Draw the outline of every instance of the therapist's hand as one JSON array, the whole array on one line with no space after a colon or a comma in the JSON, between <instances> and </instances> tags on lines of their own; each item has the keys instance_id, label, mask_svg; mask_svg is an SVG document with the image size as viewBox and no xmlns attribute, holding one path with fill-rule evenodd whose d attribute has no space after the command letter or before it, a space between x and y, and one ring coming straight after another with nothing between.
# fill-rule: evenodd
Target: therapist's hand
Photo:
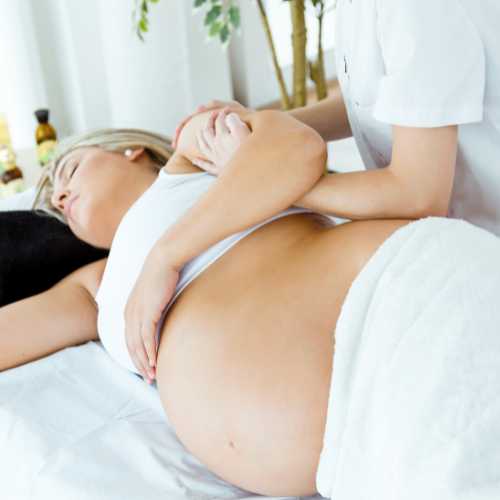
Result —
<instances>
[{"instance_id":1,"label":"therapist's hand","mask_svg":"<svg viewBox=\"0 0 500 500\"><path fill-rule=\"evenodd\" d=\"M207 160L196 159L192 159L192 163L206 171L214 175L219 175L236 151L251 133L250 128L240 118L235 112L231 112L229 107L222 110L213 112L210 117L205 128L201 129L196 136L200 151Z\"/></svg>"},{"instance_id":2,"label":"therapist's hand","mask_svg":"<svg viewBox=\"0 0 500 500\"><path fill-rule=\"evenodd\" d=\"M213 100L208 103L204 105L200 105L195 111L182 120L180 124L176 128L173 139L172 143L172 147L175 149L177 147L177 143L180 133L187 122L192 118L198 114L205 112L224 108L228 108L232 111L240 111L250 110L250 108L247 108L238 102L236 101L227 101Z\"/></svg>"},{"instance_id":3,"label":"therapist's hand","mask_svg":"<svg viewBox=\"0 0 500 500\"><path fill-rule=\"evenodd\" d=\"M156 376L156 357L157 353L156 336L156 329L163 310L173 296L179 279L179 271L168 259L168 255L158 247L153 247L143 265L141 272L129 297L125 310L125 332L127 348L135 366L147 382L151 383Z\"/></svg>"}]
</instances>

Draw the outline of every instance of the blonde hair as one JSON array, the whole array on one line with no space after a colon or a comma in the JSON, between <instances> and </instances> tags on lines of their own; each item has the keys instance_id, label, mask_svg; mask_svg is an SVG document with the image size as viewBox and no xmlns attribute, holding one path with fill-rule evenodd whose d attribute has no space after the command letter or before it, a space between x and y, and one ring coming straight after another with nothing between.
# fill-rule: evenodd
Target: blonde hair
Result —
<instances>
[{"instance_id":1,"label":"blonde hair","mask_svg":"<svg viewBox=\"0 0 500 500\"><path fill-rule=\"evenodd\" d=\"M44 168L36 186L36 194L31 209L55 217L67 225L64 215L53 207L51 201L54 185L54 176L57 168L65 157L77 148L86 147L99 147L107 151L121 153L128 149L144 148L154 164L158 166L158 170L167 163L174 151L171 145L171 139L163 135L145 130L121 128L93 130L85 133L72 136L59 143L56 148L53 158Z\"/></svg>"}]
</instances>

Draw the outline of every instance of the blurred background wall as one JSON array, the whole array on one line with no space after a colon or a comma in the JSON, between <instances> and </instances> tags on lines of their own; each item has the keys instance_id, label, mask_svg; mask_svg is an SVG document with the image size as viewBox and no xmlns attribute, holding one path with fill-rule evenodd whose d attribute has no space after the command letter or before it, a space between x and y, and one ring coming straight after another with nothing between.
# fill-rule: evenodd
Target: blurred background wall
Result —
<instances>
[{"instance_id":1,"label":"blurred background wall","mask_svg":"<svg viewBox=\"0 0 500 500\"><path fill-rule=\"evenodd\" d=\"M82 1L58 0L0 0L0 60L2 65L0 89L0 108L6 112L14 147L20 148L32 146L35 121L33 110L40 107L47 107L52 111L51 120L61 136L91 128L105 126L129 126L150 128L168 133L181 118L198 103L208 100L215 95L227 99L233 97L227 55L216 42L206 44L202 13L194 17L190 1L166 0L155 5L155 15L151 17L151 28L144 43L138 39L132 29L131 15L134 2L121 0L88 0Z\"/></svg>"},{"instance_id":2,"label":"blurred background wall","mask_svg":"<svg viewBox=\"0 0 500 500\"><path fill-rule=\"evenodd\" d=\"M154 12L150 17L150 27L143 43L139 40L132 28L133 0L0 0L0 112L6 113L14 149L33 148L36 122L32 111L45 106L51 110L51 121L61 137L92 128L128 126L150 129L171 135L179 121L197 106L212 99L235 99L252 107L264 106L278 99L279 93L265 37L254 0L240 0L241 30L234 36L228 51L224 50L217 39L208 40L203 21L205 10L193 12L192 0L162 0L153 6ZM267 0L266 4L281 65L290 89L291 71L290 17L288 4L277 0ZM325 18L323 42L325 50L327 79L334 79L336 75L334 60L334 11ZM309 52L313 52L316 36L311 31ZM355 151L352 140L347 140L348 154ZM360 162L354 156L350 162Z\"/></svg>"}]
</instances>

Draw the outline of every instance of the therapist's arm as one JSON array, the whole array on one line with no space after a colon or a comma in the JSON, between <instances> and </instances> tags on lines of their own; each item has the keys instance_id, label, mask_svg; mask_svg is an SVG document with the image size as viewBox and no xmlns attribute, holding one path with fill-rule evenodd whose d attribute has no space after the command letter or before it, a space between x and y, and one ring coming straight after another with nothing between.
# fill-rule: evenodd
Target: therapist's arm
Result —
<instances>
[{"instance_id":1,"label":"therapist's arm","mask_svg":"<svg viewBox=\"0 0 500 500\"><path fill-rule=\"evenodd\" d=\"M329 91L328 97L316 103L286 111L289 115L315 130L319 133L325 142L337 140L352 137L352 132L343 95L338 80ZM239 113L247 108L235 101L226 102L217 100L213 100L207 104L199 107L194 113L186 117L179 125L176 129L173 142L175 148L177 147L180 134L186 124L202 113L228 107L233 111Z\"/></svg>"},{"instance_id":2,"label":"therapist's arm","mask_svg":"<svg viewBox=\"0 0 500 500\"><path fill-rule=\"evenodd\" d=\"M391 163L385 168L355 172L329 174L321 178L315 186L303 197L294 205L348 219L407 218L414 219L430 216L447 216L452 191L457 154L458 126L430 128L418 128L393 126L393 151Z\"/></svg>"},{"instance_id":3,"label":"therapist's arm","mask_svg":"<svg viewBox=\"0 0 500 500\"><path fill-rule=\"evenodd\" d=\"M338 82L330 91L328 97L314 104L311 104L304 107L294 109L288 112L290 115L316 130L326 142L352 137L352 133L343 96Z\"/></svg>"},{"instance_id":4,"label":"therapist's arm","mask_svg":"<svg viewBox=\"0 0 500 500\"><path fill-rule=\"evenodd\" d=\"M327 156L326 145L318 133L287 114L282 112L267 110L240 115L252 132L227 164L210 188L159 240L156 247L161 253L169 256L169 260L174 266L179 268L212 245L230 235L248 228L288 208L307 193L315 184L324 172ZM189 161L189 157L198 151L191 140L194 136L192 128L197 126L193 120L184 127L178 140L177 161ZM202 120L203 116L198 115L197 120ZM183 139L184 133L188 139Z\"/></svg>"}]
</instances>

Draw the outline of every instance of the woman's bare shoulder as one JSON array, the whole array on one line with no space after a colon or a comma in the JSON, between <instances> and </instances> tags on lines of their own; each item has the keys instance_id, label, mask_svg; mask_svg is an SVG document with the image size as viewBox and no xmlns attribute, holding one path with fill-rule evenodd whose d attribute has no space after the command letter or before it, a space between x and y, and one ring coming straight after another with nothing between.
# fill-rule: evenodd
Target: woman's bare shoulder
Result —
<instances>
[{"instance_id":1,"label":"woman's bare shoulder","mask_svg":"<svg viewBox=\"0 0 500 500\"><path fill-rule=\"evenodd\" d=\"M198 173L203 171L196 166L186 157L177 151L170 159L167 164L162 167L162 170L169 174L175 174Z\"/></svg>"},{"instance_id":2,"label":"woman's bare shoulder","mask_svg":"<svg viewBox=\"0 0 500 500\"><path fill-rule=\"evenodd\" d=\"M80 284L94 299L96 295L103 275L107 260L107 258L104 258L81 267L66 277L65 280Z\"/></svg>"}]
</instances>

